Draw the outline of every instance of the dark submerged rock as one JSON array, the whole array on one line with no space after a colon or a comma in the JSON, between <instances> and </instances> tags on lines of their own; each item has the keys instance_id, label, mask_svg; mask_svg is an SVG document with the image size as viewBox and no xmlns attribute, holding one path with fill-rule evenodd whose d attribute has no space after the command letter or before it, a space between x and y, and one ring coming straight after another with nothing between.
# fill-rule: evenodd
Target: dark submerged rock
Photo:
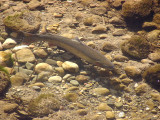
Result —
<instances>
[{"instance_id":1,"label":"dark submerged rock","mask_svg":"<svg viewBox=\"0 0 160 120\"><path fill-rule=\"evenodd\" d=\"M143 77L146 81L148 83L154 88L158 89L160 92L160 74L159 76L160 70L160 64L156 64L158 65L155 65L146 69L142 75Z\"/></svg>"},{"instance_id":2,"label":"dark submerged rock","mask_svg":"<svg viewBox=\"0 0 160 120\"><path fill-rule=\"evenodd\" d=\"M132 36L131 39L128 40L121 44L121 49L123 53L137 59L142 59L147 57L150 51L151 46L150 45L147 41L146 39L141 36L135 35L136 36Z\"/></svg>"}]
</instances>

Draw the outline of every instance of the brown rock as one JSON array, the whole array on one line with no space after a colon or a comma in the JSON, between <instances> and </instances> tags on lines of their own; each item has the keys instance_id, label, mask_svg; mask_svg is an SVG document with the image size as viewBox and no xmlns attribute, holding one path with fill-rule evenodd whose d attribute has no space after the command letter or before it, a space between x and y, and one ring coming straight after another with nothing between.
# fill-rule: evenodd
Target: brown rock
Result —
<instances>
[{"instance_id":1,"label":"brown rock","mask_svg":"<svg viewBox=\"0 0 160 120\"><path fill-rule=\"evenodd\" d=\"M61 67L56 67L55 69L58 74L58 75L63 76L65 75L65 72L63 68Z\"/></svg>"},{"instance_id":2,"label":"brown rock","mask_svg":"<svg viewBox=\"0 0 160 120\"><path fill-rule=\"evenodd\" d=\"M39 8L42 7L43 7L43 6L42 2L40 2L37 0L32 0L27 4L30 10L33 10L39 7Z\"/></svg>"},{"instance_id":3,"label":"brown rock","mask_svg":"<svg viewBox=\"0 0 160 120\"><path fill-rule=\"evenodd\" d=\"M118 16L118 17L114 15L110 20L109 18L109 23L111 23L115 26L125 26L125 21L122 19L124 18L122 18Z\"/></svg>"},{"instance_id":4,"label":"brown rock","mask_svg":"<svg viewBox=\"0 0 160 120\"><path fill-rule=\"evenodd\" d=\"M41 94L37 97L36 98L31 100L29 103L28 107L28 111L27 112L32 116L40 117L40 116L42 117L51 114L60 109L61 103L58 98L54 95L50 93L46 94L48 93L44 94Z\"/></svg>"},{"instance_id":5,"label":"brown rock","mask_svg":"<svg viewBox=\"0 0 160 120\"><path fill-rule=\"evenodd\" d=\"M31 32L35 31L39 28L41 19L40 20L39 12L34 12L25 11L21 12L15 12L15 13L4 18L3 23L4 21L4 25L13 30L27 32Z\"/></svg>"},{"instance_id":6,"label":"brown rock","mask_svg":"<svg viewBox=\"0 0 160 120\"><path fill-rule=\"evenodd\" d=\"M101 33L105 33L106 31L106 27L103 25L98 25L92 29L92 33L96 33L94 34L98 33L96 34Z\"/></svg>"},{"instance_id":7,"label":"brown rock","mask_svg":"<svg viewBox=\"0 0 160 120\"><path fill-rule=\"evenodd\" d=\"M126 56L120 55L115 55L114 58L114 60L120 62L124 62L129 60Z\"/></svg>"},{"instance_id":8,"label":"brown rock","mask_svg":"<svg viewBox=\"0 0 160 120\"><path fill-rule=\"evenodd\" d=\"M87 115L88 111L85 109L80 109L76 111L78 112L77 113L82 116Z\"/></svg>"},{"instance_id":9,"label":"brown rock","mask_svg":"<svg viewBox=\"0 0 160 120\"><path fill-rule=\"evenodd\" d=\"M105 42L104 44L103 42L102 50L105 51L111 51L117 49L117 47L109 42Z\"/></svg>"},{"instance_id":10,"label":"brown rock","mask_svg":"<svg viewBox=\"0 0 160 120\"><path fill-rule=\"evenodd\" d=\"M143 84L137 85L139 86L135 88L135 90L137 94L141 94L147 92L148 88L148 85L145 83L141 83Z\"/></svg>"},{"instance_id":11,"label":"brown rock","mask_svg":"<svg viewBox=\"0 0 160 120\"><path fill-rule=\"evenodd\" d=\"M160 30L154 30L152 31L147 33L147 38L150 42L154 43L154 41L155 41L159 38L160 32Z\"/></svg>"},{"instance_id":12,"label":"brown rock","mask_svg":"<svg viewBox=\"0 0 160 120\"><path fill-rule=\"evenodd\" d=\"M66 93L64 96L66 100L70 102L74 102L77 101L78 97L79 96L75 93Z\"/></svg>"},{"instance_id":13,"label":"brown rock","mask_svg":"<svg viewBox=\"0 0 160 120\"><path fill-rule=\"evenodd\" d=\"M113 33L113 36L121 36L125 34L126 34L126 30L124 29L115 29Z\"/></svg>"},{"instance_id":14,"label":"brown rock","mask_svg":"<svg viewBox=\"0 0 160 120\"><path fill-rule=\"evenodd\" d=\"M43 58L47 57L48 54L47 53L45 50L40 48L41 49L37 49L32 52L37 56L41 58Z\"/></svg>"},{"instance_id":15,"label":"brown rock","mask_svg":"<svg viewBox=\"0 0 160 120\"><path fill-rule=\"evenodd\" d=\"M160 102L160 94L158 93L156 93L152 92L151 95L152 99L157 101Z\"/></svg>"},{"instance_id":16,"label":"brown rock","mask_svg":"<svg viewBox=\"0 0 160 120\"><path fill-rule=\"evenodd\" d=\"M112 108L105 103L100 103L98 107L97 108L98 110L103 111L112 111Z\"/></svg>"},{"instance_id":17,"label":"brown rock","mask_svg":"<svg viewBox=\"0 0 160 120\"><path fill-rule=\"evenodd\" d=\"M79 66L75 63L69 61L65 61L62 65L63 69L70 72L78 72L79 70Z\"/></svg>"},{"instance_id":18,"label":"brown rock","mask_svg":"<svg viewBox=\"0 0 160 120\"><path fill-rule=\"evenodd\" d=\"M84 25L89 26L91 26L93 23L93 18L91 17L87 17L89 18L85 18L84 21Z\"/></svg>"},{"instance_id":19,"label":"brown rock","mask_svg":"<svg viewBox=\"0 0 160 120\"><path fill-rule=\"evenodd\" d=\"M149 108L151 111L155 106L155 105L153 101L154 100L148 100L147 99L146 104Z\"/></svg>"},{"instance_id":20,"label":"brown rock","mask_svg":"<svg viewBox=\"0 0 160 120\"><path fill-rule=\"evenodd\" d=\"M19 11L25 9L27 5L23 3L18 3L17 5L12 7L14 11Z\"/></svg>"},{"instance_id":21,"label":"brown rock","mask_svg":"<svg viewBox=\"0 0 160 120\"><path fill-rule=\"evenodd\" d=\"M3 66L12 66L13 64L13 62L11 58L11 54L3 51L0 51L0 65Z\"/></svg>"},{"instance_id":22,"label":"brown rock","mask_svg":"<svg viewBox=\"0 0 160 120\"><path fill-rule=\"evenodd\" d=\"M19 86L23 85L25 79L22 77L17 75L13 75L10 77L11 85L14 86Z\"/></svg>"},{"instance_id":23,"label":"brown rock","mask_svg":"<svg viewBox=\"0 0 160 120\"><path fill-rule=\"evenodd\" d=\"M115 115L113 111L107 111L106 114L106 118L109 119L114 119L115 117Z\"/></svg>"},{"instance_id":24,"label":"brown rock","mask_svg":"<svg viewBox=\"0 0 160 120\"><path fill-rule=\"evenodd\" d=\"M0 72L0 95L1 95L6 91L10 84L10 82L8 76L1 71Z\"/></svg>"},{"instance_id":25,"label":"brown rock","mask_svg":"<svg viewBox=\"0 0 160 120\"><path fill-rule=\"evenodd\" d=\"M111 4L116 8L122 7L122 4L126 1L124 0L113 0L115 1Z\"/></svg>"},{"instance_id":26,"label":"brown rock","mask_svg":"<svg viewBox=\"0 0 160 120\"><path fill-rule=\"evenodd\" d=\"M34 62L35 61L35 57L31 50L29 49L22 49L18 51L17 50L16 55L18 62L24 63L29 62Z\"/></svg>"},{"instance_id":27,"label":"brown rock","mask_svg":"<svg viewBox=\"0 0 160 120\"><path fill-rule=\"evenodd\" d=\"M160 51L155 51L154 53L150 53L148 56L148 58L152 60L153 61L160 61Z\"/></svg>"},{"instance_id":28,"label":"brown rock","mask_svg":"<svg viewBox=\"0 0 160 120\"><path fill-rule=\"evenodd\" d=\"M137 68L134 66L128 66L124 68L125 71L128 76L132 77L136 77L140 75L141 73L141 71Z\"/></svg>"},{"instance_id":29,"label":"brown rock","mask_svg":"<svg viewBox=\"0 0 160 120\"><path fill-rule=\"evenodd\" d=\"M55 13L52 15L56 18L62 18L63 16L63 14L59 13Z\"/></svg>"},{"instance_id":30,"label":"brown rock","mask_svg":"<svg viewBox=\"0 0 160 120\"><path fill-rule=\"evenodd\" d=\"M89 41L88 43L87 41L87 46L89 46L93 48L94 49L96 49L96 45L93 41Z\"/></svg>"},{"instance_id":31,"label":"brown rock","mask_svg":"<svg viewBox=\"0 0 160 120\"><path fill-rule=\"evenodd\" d=\"M160 24L160 14L158 13L156 14L155 14L153 18L153 22L158 23L156 24Z\"/></svg>"},{"instance_id":32,"label":"brown rock","mask_svg":"<svg viewBox=\"0 0 160 120\"><path fill-rule=\"evenodd\" d=\"M127 0L122 6L122 14L124 17L128 17L131 18L136 19L136 17L144 17L150 14L152 7L152 0L135 0L137 1L133 0L135 1L131 0Z\"/></svg>"},{"instance_id":33,"label":"brown rock","mask_svg":"<svg viewBox=\"0 0 160 120\"><path fill-rule=\"evenodd\" d=\"M89 77L84 75L78 75L77 74L76 79L79 83L84 83L88 81L89 79Z\"/></svg>"},{"instance_id":34,"label":"brown rock","mask_svg":"<svg viewBox=\"0 0 160 120\"><path fill-rule=\"evenodd\" d=\"M40 63L36 65L35 68L35 72L39 73L44 72L50 73L50 75L53 71L53 70L52 66L46 63Z\"/></svg>"},{"instance_id":35,"label":"brown rock","mask_svg":"<svg viewBox=\"0 0 160 120\"><path fill-rule=\"evenodd\" d=\"M106 34L102 34L98 36L101 38L99 39L104 39L108 37L108 35Z\"/></svg>"},{"instance_id":36,"label":"brown rock","mask_svg":"<svg viewBox=\"0 0 160 120\"><path fill-rule=\"evenodd\" d=\"M15 111L18 107L18 104L13 103L9 103L5 105L4 106L3 108L4 112L8 113L15 112Z\"/></svg>"},{"instance_id":37,"label":"brown rock","mask_svg":"<svg viewBox=\"0 0 160 120\"><path fill-rule=\"evenodd\" d=\"M153 22L144 22L142 26L143 29L148 30L153 30L159 28L159 25Z\"/></svg>"},{"instance_id":38,"label":"brown rock","mask_svg":"<svg viewBox=\"0 0 160 120\"><path fill-rule=\"evenodd\" d=\"M94 14L98 15L102 15L106 13L107 11L107 9L105 7L101 6L100 7L96 7L91 9L91 12Z\"/></svg>"},{"instance_id":39,"label":"brown rock","mask_svg":"<svg viewBox=\"0 0 160 120\"><path fill-rule=\"evenodd\" d=\"M125 78L121 80L121 82L127 85L133 82L134 81L128 78Z\"/></svg>"},{"instance_id":40,"label":"brown rock","mask_svg":"<svg viewBox=\"0 0 160 120\"><path fill-rule=\"evenodd\" d=\"M106 88L95 88L94 90L93 88L93 93L96 95L104 96L109 94L110 91Z\"/></svg>"}]
</instances>

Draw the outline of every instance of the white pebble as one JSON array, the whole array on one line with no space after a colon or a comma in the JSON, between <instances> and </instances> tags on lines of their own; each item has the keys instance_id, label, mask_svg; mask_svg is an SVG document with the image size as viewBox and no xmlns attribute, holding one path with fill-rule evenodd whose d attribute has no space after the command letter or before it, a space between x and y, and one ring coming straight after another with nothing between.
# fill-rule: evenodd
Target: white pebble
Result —
<instances>
[{"instance_id":1,"label":"white pebble","mask_svg":"<svg viewBox=\"0 0 160 120\"><path fill-rule=\"evenodd\" d=\"M69 61L65 61L62 65L63 69L71 72L78 72L79 70L79 66L75 63Z\"/></svg>"},{"instance_id":2,"label":"white pebble","mask_svg":"<svg viewBox=\"0 0 160 120\"><path fill-rule=\"evenodd\" d=\"M28 48L30 46L26 45L19 45L21 46L17 46L13 48L13 52L15 52L19 50L24 48Z\"/></svg>"},{"instance_id":3,"label":"white pebble","mask_svg":"<svg viewBox=\"0 0 160 120\"><path fill-rule=\"evenodd\" d=\"M3 44L2 43L3 48L14 48L12 47L16 46L17 42L14 40L10 38L7 38Z\"/></svg>"},{"instance_id":4,"label":"white pebble","mask_svg":"<svg viewBox=\"0 0 160 120\"><path fill-rule=\"evenodd\" d=\"M118 116L121 118L124 118L125 117L125 113L124 112L120 112Z\"/></svg>"},{"instance_id":5,"label":"white pebble","mask_svg":"<svg viewBox=\"0 0 160 120\"><path fill-rule=\"evenodd\" d=\"M66 74L63 78L65 80L66 80L73 75L69 74Z\"/></svg>"},{"instance_id":6,"label":"white pebble","mask_svg":"<svg viewBox=\"0 0 160 120\"><path fill-rule=\"evenodd\" d=\"M47 80L50 82L61 82L62 80L63 79L59 76L52 76Z\"/></svg>"}]
</instances>

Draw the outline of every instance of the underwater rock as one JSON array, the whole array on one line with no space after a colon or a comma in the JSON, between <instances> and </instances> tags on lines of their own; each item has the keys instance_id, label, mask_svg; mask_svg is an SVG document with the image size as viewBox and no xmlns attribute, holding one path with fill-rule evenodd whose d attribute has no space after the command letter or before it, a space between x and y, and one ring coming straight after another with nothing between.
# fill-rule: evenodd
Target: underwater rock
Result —
<instances>
[{"instance_id":1,"label":"underwater rock","mask_svg":"<svg viewBox=\"0 0 160 120\"><path fill-rule=\"evenodd\" d=\"M31 50L26 48L25 48L23 49L22 49L16 52L16 57L17 55L18 62L23 63L30 62L34 62L35 61L35 57Z\"/></svg>"},{"instance_id":2,"label":"underwater rock","mask_svg":"<svg viewBox=\"0 0 160 120\"><path fill-rule=\"evenodd\" d=\"M38 12L34 12L25 11L21 12L15 12L15 13L4 18L3 23L4 21L4 25L13 30L19 31L32 32L37 30L38 29L39 29L41 18L40 20L39 14Z\"/></svg>"},{"instance_id":3,"label":"underwater rock","mask_svg":"<svg viewBox=\"0 0 160 120\"><path fill-rule=\"evenodd\" d=\"M0 96L6 91L10 84L10 83L9 79L7 75L2 72L4 71L0 71Z\"/></svg>"},{"instance_id":4,"label":"underwater rock","mask_svg":"<svg viewBox=\"0 0 160 120\"><path fill-rule=\"evenodd\" d=\"M122 4L126 1L124 0L114 0L113 4L112 2L113 7L118 8L122 7Z\"/></svg>"},{"instance_id":5,"label":"underwater rock","mask_svg":"<svg viewBox=\"0 0 160 120\"><path fill-rule=\"evenodd\" d=\"M84 25L89 26L91 26L93 23L93 17L89 17L85 19L84 20Z\"/></svg>"},{"instance_id":6,"label":"underwater rock","mask_svg":"<svg viewBox=\"0 0 160 120\"><path fill-rule=\"evenodd\" d=\"M159 62L160 60L160 51L156 51L154 52L149 54L148 56L149 60L150 58L151 60L157 62L155 61Z\"/></svg>"},{"instance_id":7,"label":"underwater rock","mask_svg":"<svg viewBox=\"0 0 160 120\"><path fill-rule=\"evenodd\" d=\"M64 96L65 99L70 102L74 102L77 101L78 97L79 96L75 93L66 93Z\"/></svg>"},{"instance_id":8,"label":"underwater rock","mask_svg":"<svg viewBox=\"0 0 160 120\"><path fill-rule=\"evenodd\" d=\"M153 22L144 22L142 26L142 28L146 30L146 31L150 31L160 28L159 25Z\"/></svg>"},{"instance_id":9,"label":"underwater rock","mask_svg":"<svg viewBox=\"0 0 160 120\"><path fill-rule=\"evenodd\" d=\"M135 19L144 17L150 14L150 13L152 9L152 0L127 0L122 6L122 15L127 18L131 18Z\"/></svg>"},{"instance_id":10,"label":"underwater rock","mask_svg":"<svg viewBox=\"0 0 160 120\"><path fill-rule=\"evenodd\" d=\"M100 24L101 25L98 25L92 29L92 33L95 34L105 33L107 29L105 26Z\"/></svg>"},{"instance_id":11,"label":"underwater rock","mask_svg":"<svg viewBox=\"0 0 160 120\"><path fill-rule=\"evenodd\" d=\"M35 72L38 73L45 72L49 74L52 74L53 70L53 67L50 65L46 63L38 63L35 67Z\"/></svg>"},{"instance_id":12,"label":"underwater rock","mask_svg":"<svg viewBox=\"0 0 160 120\"><path fill-rule=\"evenodd\" d=\"M79 71L79 66L75 63L69 61L65 61L62 65L63 69L67 71L75 73Z\"/></svg>"},{"instance_id":13,"label":"underwater rock","mask_svg":"<svg viewBox=\"0 0 160 120\"><path fill-rule=\"evenodd\" d=\"M96 108L100 111L112 111L113 109L106 103L100 103L98 107Z\"/></svg>"},{"instance_id":14,"label":"underwater rock","mask_svg":"<svg viewBox=\"0 0 160 120\"><path fill-rule=\"evenodd\" d=\"M107 11L107 9L105 7L101 6L97 7L91 9L91 13L98 15L104 15Z\"/></svg>"},{"instance_id":15,"label":"underwater rock","mask_svg":"<svg viewBox=\"0 0 160 120\"><path fill-rule=\"evenodd\" d=\"M159 75L160 71L160 64L157 64L151 67L148 67L144 72L142 76L143 76L144 80L145 79L147 83L149 83L152 87L160 90L159 87L160 89L160 73Z\"/></svg>"},{"instance_id":16,"label":"underwater rock","mask_svg":"<svg viewBox=\"0 0 160 120\"><path fill-rule=\"evenodd\" d=\"M35 116L39 117L47 115L53 113L55 111L59 110L60 108L60 103L58 99L52 94L40 94L38 97L30 101L29 105L28 106L28 111L31 116Z\"/></svg>"},{"instance_id":17,"label":"underwater rock","mask_svg":"<svg viewBox=\"0 0 160 120\"><path fill-rule=\"evenodd\" d=\"M4 52L5 51L0 51L0 65L5 66L12 66L13 64L13 60L10 53Z\"/></svg>"},{"instance_id":18,"label":"underwater rock","mask_svg":"<svg viewBox=\"0 0 160 120\"><path fill-rule=\"evenodd\" d=\"M160 13L159 15L158 13L154 15L153 18L153 22L159 24L160 24Z\"/></svg>"},{"instance_id":19,"label":"underwater rock","mask_svg":"<svg viewBox=\"0 0 160 120\"><path fill-rule=\"evenodd\" d=\"M129 55L131 57L139 59L147 58L148 55L150 51L150 47L151 47L149 43L148 43L146 39L141 36L136 35L134 36L133 36L128 40L121 44L121 49L123 53L124 54Z\"/></svg>"},{"instance_id":20,"label":"underwater rock","mask_svg":"<svg viewBox=\"0 0 160 120\"><path fill-rule=\"evenodd\" d=\"M112 111L108 111L107 110L106 115L107 120L111 120L115 118L115 113Z\"/></svg>"},{"instance_id":21,"label":"underwater rock","mask_svg":"<svg viewBox=\"0 0 160 120\"><path fill-rule=\"evenodd\" d=\"M126 74L128 75L126 76L132 77L136 77L140 76L141 72L140 69L136 68L138 67L132 66L126 66L124 69Z\"/></svg>"},{"instance_id":22,"label":"underwater rock","mask_svg":"<svg viewBox=\"0 0 160 120\"><path fill-rule=\"evenodd\" d=\"M136 94L140 95L147 92L148 86L146 83L141 83L143 84L138 85L135 89Z\"/></svg>"}]
</instances>

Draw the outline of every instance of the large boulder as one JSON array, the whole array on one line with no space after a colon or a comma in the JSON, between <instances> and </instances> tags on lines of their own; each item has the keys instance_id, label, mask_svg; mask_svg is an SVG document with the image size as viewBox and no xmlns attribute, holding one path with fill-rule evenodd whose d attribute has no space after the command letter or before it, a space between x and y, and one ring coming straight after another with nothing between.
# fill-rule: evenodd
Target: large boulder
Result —
<instances>
[{"instance_id":1,"label":"large boulder","mask_svg":"<svg viewBox=\"0 0 160 120\"><path fill-rule=\"evenodd\" d=\"M41 20L38 12L34 12L25 11L21 12L16 12L13 14L6 17L5 17L3 21L5 26L6 26L10 29L18 31L32 32L37 30L38 28L39 30L40 22Z\"/></svg>"},{"instance_id":2,"label":"large boulder","mask_svg":"<svg viewBox=\"0 0 160 120\"><path fill-rule=\"evenodd\" d=\"M127 0L122 6L122 15L127 18L134 18L132 19L142 18L150 14L150 13L152 9L152 0Z\"/></svg>"},{"instance_id":3,"label":"large boulder","mask_svg":"<svg viewBox=\"0 0 160 120\"><path fill-rule=\"evenodd\" d=\"M122 43L121 45L121 49L123 53L130 56L131 57L139 59L147 58L151 48L150 44L146 39L141 36L137 35L133 36L128 40Z\"/></svg>"}]
</instances>

